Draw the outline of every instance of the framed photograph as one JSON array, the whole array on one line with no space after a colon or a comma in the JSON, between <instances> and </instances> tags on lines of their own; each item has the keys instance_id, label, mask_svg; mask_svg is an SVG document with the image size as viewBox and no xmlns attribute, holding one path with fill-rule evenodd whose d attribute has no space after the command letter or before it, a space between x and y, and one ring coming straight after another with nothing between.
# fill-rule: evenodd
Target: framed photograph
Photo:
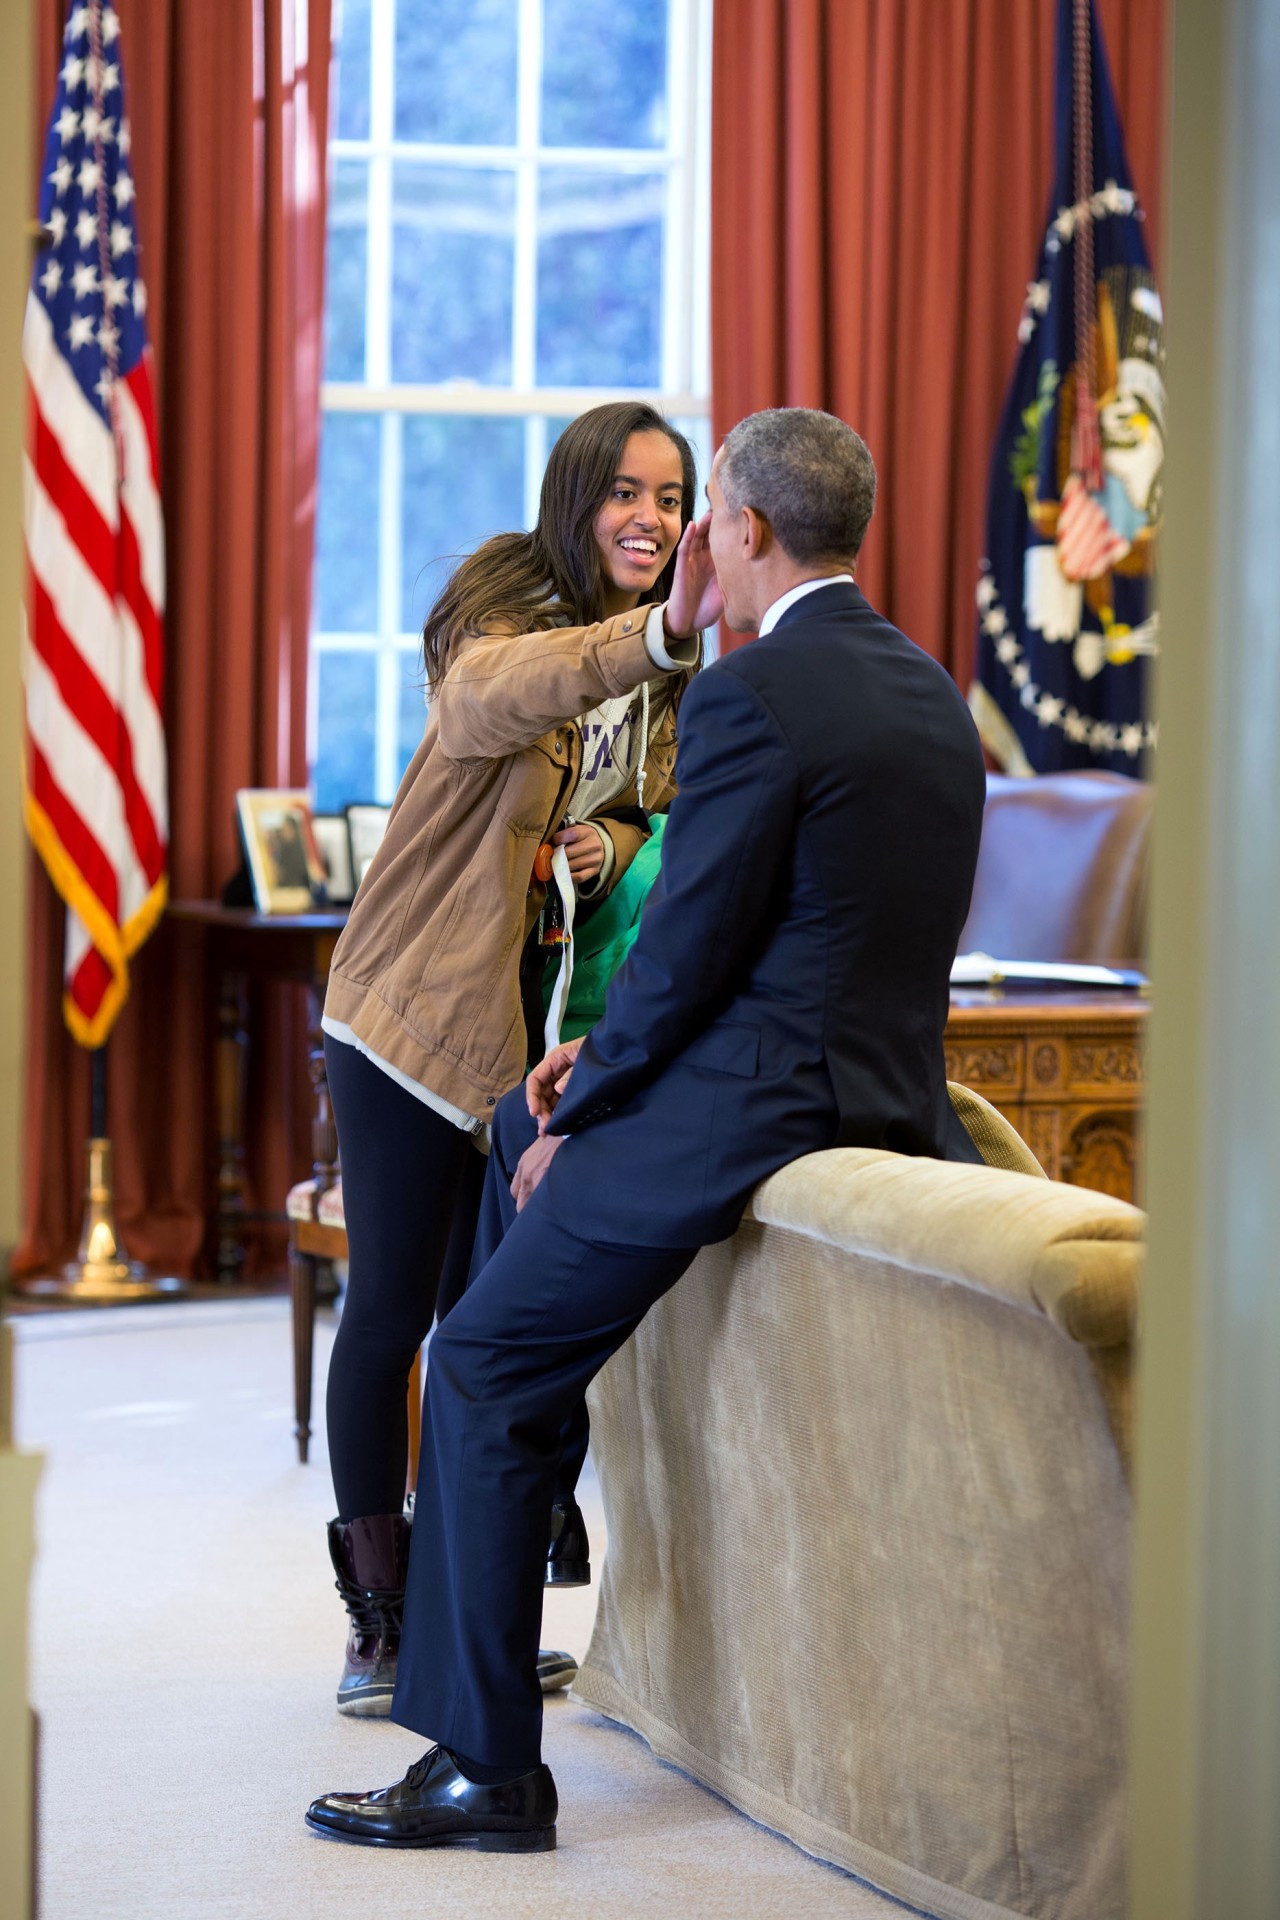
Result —
<instances>
[{"instance_id":1,"label":"framed photograph","mask_svg":"<svg viewBox=\"0 0 1280 1920\"><path fill-rule=\"evenodd\" d=\"M320 858L325 870L325 888L329 904L335 906L348 905L354 897L355 883L349 828L345 814L316 814L312 815L312 828Z\"/></svg>"},{"instance_id":2,"label":"framed photograph","mask_svg":"<svg viewBox=\"0 0 1280 1920\"><path fill-rule=\"evenodd\" d=\"M347 805L346 813L355 883L358 888L384 836L391 811L390 807L369 803L356 803Z\"/></svg>"},{"instance_id":3,"label":"framed photograph","mask_svg":"<svg viewBox=\"0 0 1280 1920\"><path fill-rule=\"evenodd\" d=\"M262 914L306 913L325 900L325 872L313 834L309 801L305 790L241 789L236 794L237 815L257 909Z\"/></svg>"}]
</instances>

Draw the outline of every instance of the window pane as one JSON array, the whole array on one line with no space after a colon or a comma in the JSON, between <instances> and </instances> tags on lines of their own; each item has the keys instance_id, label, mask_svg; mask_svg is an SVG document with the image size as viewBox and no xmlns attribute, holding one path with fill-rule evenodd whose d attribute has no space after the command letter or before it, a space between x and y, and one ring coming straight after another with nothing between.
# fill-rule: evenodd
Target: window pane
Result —
<instances>
[{"instance_id":1,"label":"window pane","mask_svg":"<svg viewBox=\"0 0 1280 1920\"><path fill-rule=\"evenodd\" d=\"M319 631L370 632L377 628L377 582L380 421L375 415L326 412L322 417L315 579L315 625Z\"/></svg>"},{"instance_id":2,"label":"window pane","mask_svg":"<svg viewBox=\"0 0 1280 1920\"><path fill-rule=\"evenodd\" d=\"M662 176L600 173L550 167L541 173L539 200L537 378L541 384L658 386L660 375L664 185Z\"/></svg>"},{"instance_id":3,"label":"window pane","mask_svg":"<svg viewBox=\"0 0 1280 1920\"><path fill-rule=\"evenodd\" d=\"M349 160L335 163L327 216L326 292L325 303L325 378L336 380L362 380L365 374L365 309L367 253L367 163Z\"/></svg>"},{"instance_id":4,"label":"window pane","mask_svg":"<svg viewBox=\"0 0 1280 1920\"><path fill-rule=\"evenodd\" d=\"M375 797L375 733L377 658L373 651L320 650L315 658L318 681L317 751L313 774L316 809L322 812L340 811L347 803L371 800Z\"/></svg>"},{"instance_id":5,"label":"window pane","mask_svg":"<svg viewBox=\"0 0 1280 1920\"><path fill-rule=\"evenodd\" d=\"M397 783L421 742L427 718L423 687L420 656L402 652L398 662L400 677L397 724Z\"/></svg>"},{"instance_id":6,"label":"window pane","mask_svg":"<svg viewBox=\"0 0 1280 1920\"><path fill-rule=\"evenodd\" d=\"M523 523L524 422L520 418L408 415L403 422L403 571L402 620L405 632L420 628L429 608L461 555L493 532L519 528Z\"/></svg>"},{"instance_id":7,"label":"window pane","mask_svg":"<svg viewBox=\"0 0 1280 1920\"><path fill-rule=\"evenodd\" d=\"M711 436L711 422L707 416L677 418L673 423L690 443L694 455L697 474L698 494L697 514L705 513L707 506L705 490L714 452Z\"/></svg>"},{"instance_id":8,"label":"window pane","mask_svg":"<svg viewBox=\"0 0 1280 1920\"><path fill-rule=\"evenodd\" d=\"M510 382L514 235L514 176L510 172L445 168L400 161L394 169L392 332L393 379L411 382L437 382L459 377L499 384Z\"/></svg>"},{"instance_id":9,"label":"window pane","mask_svg":"<svg viewBox=\"0 0 1280 1920\"><path fill-rule=\"evenodd\" d=\"M667 8L663 3L640 9L621 0L593 0L588 8L578 0L545 0L542 142L550 146L655 147L664 145L667 137L666 88Z\"/></svg>"},{"instance_id":10,"label":"window pane","mask_svg":"<svg viewBox=\"0 0 1280 1920\"><path fill-rule=\"evenodd\" d=\"M398 139L448 143L513 144L516 129L517 0L400 0L396 21L395 134Z\"/></svg>"},{"instance_id":11,"label":"window pane","mask_svg":"<svg viewBox=\"0 0 1280 1920\"><path fill-rule=\"evenodd\" d=\"M367 139L370 131L370 28L371 0L342 0L342 32L338 51L336 132L339 138Z\"/></svg>"}]
</instances>

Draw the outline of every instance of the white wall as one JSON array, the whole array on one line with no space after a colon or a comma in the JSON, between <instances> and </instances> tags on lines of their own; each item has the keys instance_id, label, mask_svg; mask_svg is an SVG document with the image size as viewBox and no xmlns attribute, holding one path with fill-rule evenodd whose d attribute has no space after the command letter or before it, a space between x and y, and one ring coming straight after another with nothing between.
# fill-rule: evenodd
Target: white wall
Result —
<instances>
[{"instance_id":1,"label":"white wall","mask_svg":"<svg viewBox=\"0 0 1280 1920\"><path fill-rule=\"evenodd\" d=\"M1168 318L1171 439L1160 589L1164 635L1158 694L1160 728L1152 964L1155 988L1149 1081L1150 1254L1139 1392L1133 1749L1133 1920L1270 1920L1280 1909L1280 1099L1280 8L1271 0L1177 0L1171 128Z\"/></svg>"}]
</instances>

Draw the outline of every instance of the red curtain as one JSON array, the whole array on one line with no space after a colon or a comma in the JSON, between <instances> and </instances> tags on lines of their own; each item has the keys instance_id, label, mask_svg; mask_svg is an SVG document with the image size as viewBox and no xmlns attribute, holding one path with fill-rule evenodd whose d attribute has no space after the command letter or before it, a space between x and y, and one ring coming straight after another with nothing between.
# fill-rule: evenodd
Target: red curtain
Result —
<instances>
[{"instance_id":1,"label":"red curtain","mask_svg":"<svg viewBox=\"0 0 1280 1920\"><path fill-rule=\"evenodd\" d=\"M237 787L304 784L307 650L319 413L331 0L118 0L148 315L156 360L168 579L166 720L171 796L171 896L214 897L239 862L232 798ZM166 922L135 960L130 997L108 1045L109 1128L116 1145L118 1220L130 1251L161 1270L189 1272L202 1244L214 1156L210 1032L196 939ZM63 911L41 869L31 887L25 1232L14 1271L34 1271L73 1252L79 1224L88 1105L88 1057L66 1035L60 1012ZM311 1162L300 1012L285 998L261 1021L250 1090L249 1206L279 1210L289 1179ZM37 0L40 147L56 84L66 0Z\"/></svg>"},{"instance_id":2,"label":"red curtain","mask_svg":"<svg viewBox=\"0 0 1280 1920\"><path fill-rule=\"evenodd\" d=\"M718 0L714 17L711 312L713 412L718 436L751 410L780 405L822 406L853 424L867 441L879 470L878 506L858 569L871 601L967 686L973 665L974 589L983 543L987 475L995 429L1016 353L1016 326L1041 243L1053 172L1053 86L1057 0ZM1164 71L1168 0L1099 0L1099 12L1137 193L1146 210L1153 256L1163 189Z\"/></svg>"}]
</instances>

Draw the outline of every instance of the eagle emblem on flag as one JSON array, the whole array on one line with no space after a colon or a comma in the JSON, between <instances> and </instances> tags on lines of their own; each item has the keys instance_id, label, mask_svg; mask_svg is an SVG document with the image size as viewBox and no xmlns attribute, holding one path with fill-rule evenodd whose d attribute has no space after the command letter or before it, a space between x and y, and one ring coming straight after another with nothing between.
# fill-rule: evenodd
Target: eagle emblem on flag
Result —
<instances>
[{"instance_id":1,"label":"eagle emblem on flag","mask_svg":"<svg viewBox=\"0 0 1280 1920\"><path fill-rule=\"evenodd\" d=\"M1092 0L1060 0L1057 91L1057 174L1036 279L1029 284L1018 329L1019 355L995 445L989 486L987 548L978 583L978 666L969 700L986 746L1006 772L1029 773L1081 767L1143 774L1158 736L1148 709L1148 664L1158 651L1159 622L1153 599L1166 429L1164 320L1126 159Z\"/></svg>"}]
</instances>

